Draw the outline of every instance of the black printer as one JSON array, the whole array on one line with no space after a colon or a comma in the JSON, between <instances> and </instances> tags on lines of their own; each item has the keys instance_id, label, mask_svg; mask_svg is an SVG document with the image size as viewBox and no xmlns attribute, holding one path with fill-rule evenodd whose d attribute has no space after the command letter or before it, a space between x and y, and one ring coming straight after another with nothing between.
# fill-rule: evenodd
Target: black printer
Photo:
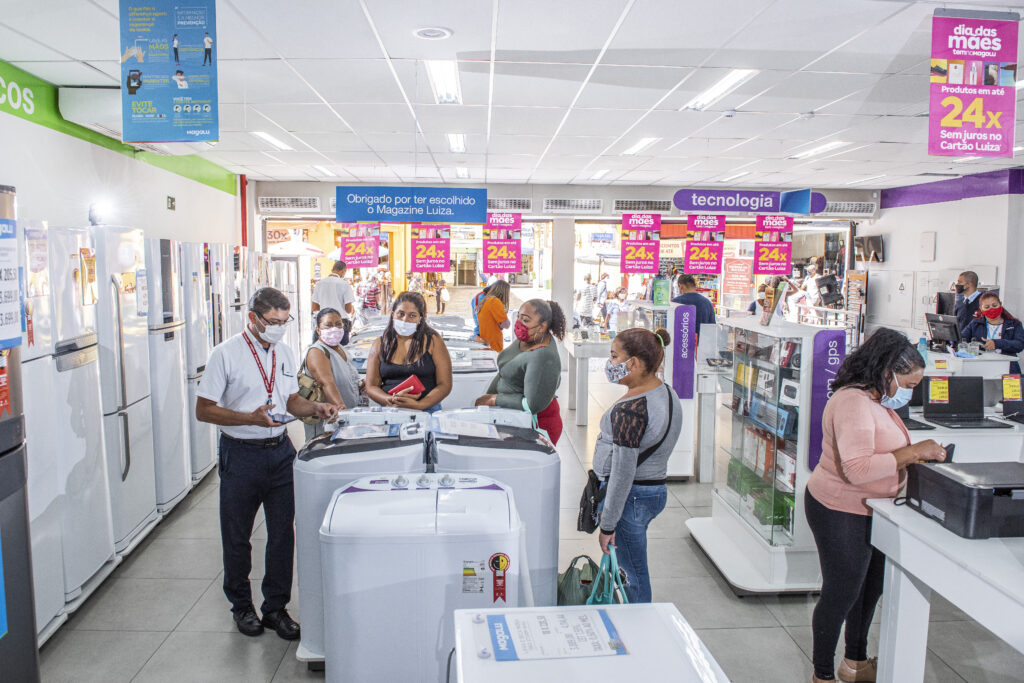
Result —
<instances>
[{"instance_id":1,"label":"black printer","mask_svg":"<svg viewBox=\"0 0 1024 683\"><path fill-rule=\"evenodd\" d=\"M907 505L924 515L937 521L948 530L964 538L977 539L1024 536L1024 462L991 462L987 463L921 463L908 466L907 493Z\"/></svg>"}]
</instances>

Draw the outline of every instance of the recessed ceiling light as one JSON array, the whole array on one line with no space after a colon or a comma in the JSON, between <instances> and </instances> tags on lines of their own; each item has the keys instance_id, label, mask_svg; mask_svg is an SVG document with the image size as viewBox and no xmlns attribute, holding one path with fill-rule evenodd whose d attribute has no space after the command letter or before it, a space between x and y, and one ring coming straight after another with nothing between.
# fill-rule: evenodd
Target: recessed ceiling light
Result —
<instances>
[{"instance_id":1,"label":"recessed ceiling light","mask_svg":"<svg viewBox=\"0 0 1024 683\"><path fill-rule=\"evenodd\" d=\"M591 176L591 180L599 180L601 179L610 172L610 169L602 169L597 171Z\"/></svg>"},{"instance_id":2,"label":"recessed ceiling light","mask_svg":"<svg viewBox=\"0 0 1024 683\"><path fill-rule=\"evenodd\" d=\"M805 159L837 149L850 144L849 142L841 141L832 141L790 156L791 159Z\"/></svg>"},{"instance_id":3,"label":"recessed ceiling light","mask_svg":"<svg viewBox=\"0 0 1024 683\"><path fill-rule=\"evenodd\" d=\"M432 27L424 27L413 30L413 35L418 38L426 40L443 40L452 36L454 32L450 29L445 27L434 26Z\"/></svg>"},{"instance_id":4,"label":"recessed ceiling light","mask_svg":"<svg viewBox=\"0 0 1024 683\"><path fill-rule=\"evenodd\" d=\"M288 145L277 138L263 131L251 132L256 137L272 145L280 150L291 151L293 148Z\"/></svg>"},{"instance_id":5,"label":"recessed ceiling light","mask_svg":"<svg viewBox=\"0 0 1024 683\"><path fill-rule=\"evenodd\" d=\"M886 177L884 173L880 175L872 176L873 177L864 178L852 181L847 183L847 185L851 185L858 184L875 180Z\"/></svg>"},{"instance_id":6,"label":"recessed ceiling light","mask_svg":"<svg viewBox=\"0 0 1024 683\"><path fill-rule=\"evenodd\" d=\"M456 177L461 179L465 179L470 177L469 169L466 167L455 167L455 173Z\"/></svg>"},{"instance_id":7,"label":"recessed ceiling light","mask_svg":"<svg viewBox=\"0 0 1024 683\"><path fill-rule=\"evenodd\" d=\"M462 96L457 62L453 60L425 60L425 65L432 90L437 104L462 104Z\"/></svg>"},{"instance_id":8,"label":"recessed ceiling light","mask_svg":"<svg viewBox=\"0 0 1024 683\"><path fill-rule=\"evenodd\" d=\"M458 154L466 152L466 141L465 134L459 133L448 133L446 135L450 152Z\"/></svg>"},{"instance_id":9,"label":"recessed ceiling light","mask_svg":"<svg viewBox=\"0 0 1024 683\"><path fill-rule=\"evenodd\" d=\"M630 156L635 155L662 139L661 138L653 137L646 137L641 139L625 150L620 154Z\"/></svg>"},{"instance_id":10,"label":"recessed ceiling light","mask_svg":"<svg viewBox=\"0 0 1024 683\"><path fill-rule=\"evenodd\" d=\"M321 165L313 165L312 168L319 172L326 177L331 177L335 175L329 170L325 167Z\"/></svg>"},{"instance_id":11,"label":"recessed ceiling light","mask_svg":"<svg viewBox=\"0 0 1024 683\"><path fill-rule=\"evenodd\" d=\"M723 183L732 181L744 176L748 175L752 172L748 171L743 171L721 179L718 181Z\"/></svg>"},{"instance_id":12,"label":"recessed ceiling light","mask_svg":"<svg viewBox=\"0 0 1024 683\"><path fill-rule=\"evenodd\" d=\"M682 109L703 110L724 97L760 72L755 69L733 69L713 85L690 100Z\"/></svg>"}]
</instances>

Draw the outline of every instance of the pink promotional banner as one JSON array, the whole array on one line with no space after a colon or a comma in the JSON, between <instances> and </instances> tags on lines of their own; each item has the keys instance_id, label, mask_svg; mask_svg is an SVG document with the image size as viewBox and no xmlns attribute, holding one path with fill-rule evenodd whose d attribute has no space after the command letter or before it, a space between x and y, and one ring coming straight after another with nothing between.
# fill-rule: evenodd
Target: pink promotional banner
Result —
<instances>
[{"instance_id":1,"label":"pink promotional banner","mask_svg":"<svg viewBox=\"0 0 1024 683\"><path fill-rule=\"evenodd\" d=\"M488 274L497 273L521 273L522 259L522 218L520 213L488 212L487 217L487 223L484 229L483 250L483 272Z\"/></svg>"},{"instance_id":2,"label":"pink promotional banner","mask_svg":"<svg viewBox=\"0 0 1024 683\"><path fill-rule=\"evenodd\" d=\"M1013 157L1014 141L1018 24L1016 20L969 18L935 15L932 22L932 46L930 67L929 154L946 156Z\"/></svg>"},{"instance_id":3,"label":"pink promotional banner","mask_svg":"<svg viewBox=\"0 0 1024 683\"><path fill-rule=\"evenodd\" d=\"M659 272L659 263L661 220L661 214L622 214L622 220L620 269L622 273L650 273L655 274Z\"/></svg>"},{"instance_id":4,"label":"pink promotional banner","mask_svg":"<svg viewBox=\"0 0 1024 683\"><path fill-rule=\"evenodd\" d=\"M791 241L794 222L793 217L780 215L756 215L755 239L766 241Z\"/></svg>"},{"instance_id":5,"label":"pink promotional banner","mask_svg":"<svg viewBox=\"0 0 1024 683\"><path fill-rule=\"evenodd\" d=\"M687 216L687 239L704 241L724 239L726 224L726 215L691 214Z\"/></svg>"},{"instance_id":6,"label":"pink promotional banner","mask_svg":"<svg viewBox=\"0 0 1024 683\"><path fill-rule=\"evenodd\" d=\"M755 245L755 254L753 270L754 275L789 275L791 271L792 242L784 241L757 241Z\"/></svg>"},{"instance_id":7,"label":"pink promotional banner","mask_svg":"<svg viewBox=\"0 0 1024 683\"><path fill-rule=\"evenodd\" d=\"M379 260L379 236L368 236L364 237L342 237L340 248L341 260L350 268L377 267Z\"/></svg>"},{"instance_id":8,"label":"pink promotional banner","mask_svg":"<svg viewBox=\"0 0 1024 683\"><path fill-rule=\"evenodd\" d=\"M451 268L451 230L450 225L427 225L417 224L412 227L411 250L411 272L449 272Z\"/></svg>"},{"instance_id":9,"label":"pink promotional banner","mask_svg":"<svg viewBox=\"0 0 1024 683\"><path fill-rule=\"evenodd\" d=\"M705 241L691 240L686 243L684 262L684 272L690 274L716 274L721 273L724 243L720 241Z\"/></svg>"}]
</instances>

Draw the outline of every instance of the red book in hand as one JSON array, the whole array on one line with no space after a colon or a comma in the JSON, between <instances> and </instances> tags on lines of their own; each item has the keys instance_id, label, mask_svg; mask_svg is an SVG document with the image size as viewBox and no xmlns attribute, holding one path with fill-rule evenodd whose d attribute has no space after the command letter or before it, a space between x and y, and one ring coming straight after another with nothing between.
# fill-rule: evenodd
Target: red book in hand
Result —
<instances>
[{"instance_id":1,"label":"red book in hand","mask_svg":"<svg viewBox=\"0 0 1024 683\"><path fill-rule=\"evenodd\" d=\"M415 396L419 396L424 392L425 388L424 386L417 376L411 374L408 378L386 393L390 395L394 395L405 389L411 389L408 395Z\"/></svg>"}]
</instances>

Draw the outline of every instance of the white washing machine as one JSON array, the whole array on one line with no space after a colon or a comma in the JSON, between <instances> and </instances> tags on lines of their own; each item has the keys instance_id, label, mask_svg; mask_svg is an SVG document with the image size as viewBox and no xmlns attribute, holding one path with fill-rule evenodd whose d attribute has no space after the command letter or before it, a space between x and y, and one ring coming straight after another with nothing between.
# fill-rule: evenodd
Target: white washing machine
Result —
<instances>
[{"instance_id":1,"label":"white washing machine","mask_svg":"<svg viewBox=\"0 0 1024 683\"><path fill-rule=\"evenodd\" d=\"M360 477L379 472L402 473L421 473L425 471L424 435L428 417L426 413L393 409L361 408L341 412L338 419L339 440L333 440L333 433L326 433L308 442L298 454L294 465L295 515L299 598L299 606L302 617L302 635L296 658L310 664L310 668L317 669L324 656L324 617L320 549L318 534L326 509L335 490Z\"/></svg>"},{"instance_id":2,"label":"white washing machine","mask_svg":"<svg viewBox=\"0 0 1024 683\"><path fill-rule=\"evenodd\" d=\"M326 619L326 677L328 681L390 681L444 683L449 652L454 648L454 610L518 605L520 523L512 490L498 481L474 474L381 475L362 478L337 491L330 500L320 531Z\"/></svg>"},{"instance_id":3,"label":"white washing machine","mask_svg":"<svg viewBox=\"0 0 1024 683\"><path fill-rule=\"evenodd\" d=\"M466 410L444 411L434 414L437 420L465 421L492 425L493 431L484 437L475 430L466 430L461 434L451 425L439 424L439 431L450 433L452 438L436 438L433 456L436 472L472 472L504 482L514 491L524 525L526 555L524 565L528 567L535 606L556 605L557 593L560 481L560 458L550 442L532 427L532 416L526 412L495 408L476 408Z\"/></svg>"}]
</instances>

